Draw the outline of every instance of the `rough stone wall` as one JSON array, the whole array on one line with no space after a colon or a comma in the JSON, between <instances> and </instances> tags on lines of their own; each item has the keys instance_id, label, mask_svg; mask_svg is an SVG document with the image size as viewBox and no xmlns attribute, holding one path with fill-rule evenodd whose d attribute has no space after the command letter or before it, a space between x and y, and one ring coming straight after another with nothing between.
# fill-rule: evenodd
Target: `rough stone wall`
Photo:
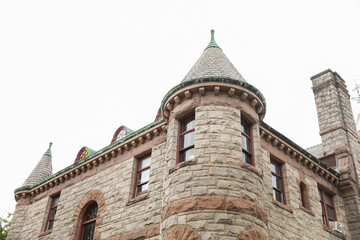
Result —
<instances>
[{"instance_id":1,"label":"rough stone wall","mask_svg":"<svg viewBox=\"0 0 360 240\"><path fill-rule=\"evenodd\" d=\"M284 180L286 199L286 205L273 201L270 163L270 155L267 151L263 150L264 170L264 200L269 218L269 239L283 240L287 239L291 240L334 239L342 239L325 230L322 222L321 213L320 200L318 192L318 183L311 177L305 176L304 182L307 187L311 210L307 211L300 207L301 203L301 198L299 188L300 177L299 174L299 170L289 164L283 164L282 169ZM342 198L337 195L334 199L338 221L343 224L343 234L349 239L350 235L347 223L346 214L344 208L344 203Z\"/></svg>"},{"instance_id":2,"label":"rough stone wall","mask_svg":"<svg viewBox=\"0 0 360 240\"><path fill-rule=\"evenodd\" d=\"M353 239L360 239L360 218L359 214L360 210L360 198L357 196L352 196L348 197L345 197L344 200L345 205L347 206L346 209L345 208L349 223L349 228L352 233Z\"/></svg>"},{"instance_id":3,"label":"rough stone wall","mask_svg":"<svg viewBox=\"0 0 360 240\"><path fill-rule=\"evenodd\" d=\"M21 206L16 206L16 207L12 220L11 224L11 228L7 237L8 240L13 240L20 239L20 237L25 221L27 215L28 207L27 205L19 205Z\"/></svg>"},{"instance_id":4,"label":"rough stone wall","mask_svg":"<svg viewBox=\"0 0 360 240\"><path fill-rule=\"evenodd\" d=\"M44 224L46 220L48 210L47 206L50 199L49 197L41 199L26 207L29 207L21 232L21 236L15 234L19 231L12 230L14 236L8 239L73 239L74 225L73 217L77 206L87 192L97 189L103 193L105 200L105 207L101 214L101 221L97 223L99 232L101 239L115 238L118 236L130 232L129 236L142 233L137 230L153 226L158 229L160 222L162 193L163 172L163 168L165 152L165 142L156 146L152 150L148 197L134 202L129 205L129 201L132 200L132 196L134 177L135 158L130 158L104 170L73 185L64 188L61 192L58 207L52 232L43 236L38 237L39 234L43 232ZM22 211L22 206L17 208L17 211ZM16 223L21 221L18 217ZM159 237L151 237L155 240Z\"/></svg>"},{"instance_id":5,"label":"rough stone wall","mask_svg":"<svg viewBox=\"0 0 360 240\"><path fill-rule=\"evenodd\" d=\"M183 226L182 228L190 227L203 239L225 239L236 240L245 229L259 228L267 235L267 218L266 214L259 216L255 214L255 210L259 212L263 211L260 205L263 188L261 174L251 167L247 168L242 167L241 126L240 122L241 116L239 109L221 106L198 106L195 110L195 163L174 170L177 147L176 140L178 119L173 119L169 124L168 134L167 163L166 177L164 185L164 203L162 233L162 237L166 237L165 233L170 236L173 228ZM259 148L258 125L254 124L254 144ZM255 147L255 155L258 156L260 151ZM256 160L256 164L261 165L261 160ZM244 210L248 205L254 208ZM234 206L231 210L228 206Z\"/></svg>"}]
</instances>

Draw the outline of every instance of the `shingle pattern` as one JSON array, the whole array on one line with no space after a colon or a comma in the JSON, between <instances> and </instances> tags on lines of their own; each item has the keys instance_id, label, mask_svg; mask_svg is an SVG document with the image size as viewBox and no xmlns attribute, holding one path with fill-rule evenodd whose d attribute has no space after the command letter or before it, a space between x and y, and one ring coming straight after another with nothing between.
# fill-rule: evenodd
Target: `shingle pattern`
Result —
<instances>
[{"instance_id":1,"label":"shingle pattern","mask_svg":"<svg viewBox=\"0 0 360 240\"><path fill-rule=\"evenodd\" d=\"M46 153L45 153L36 166L31 173L22 186L31 186L47 178L53 174L52 171L52 158L50 153L50 155Z\"/></svg>"},{"instance_id":2,"label":"shingle pattern","mask_svg":"<svg viewBox=\"0 0 360 240\"><path fill-rule=\"evenodd\" d=\"M225 77L238 80L246 82L245 80L230 61L219 47L207 47L201 56L182 81L185 82L191 80L200 78L213 77Z\"/></svg>"}]
</instances>

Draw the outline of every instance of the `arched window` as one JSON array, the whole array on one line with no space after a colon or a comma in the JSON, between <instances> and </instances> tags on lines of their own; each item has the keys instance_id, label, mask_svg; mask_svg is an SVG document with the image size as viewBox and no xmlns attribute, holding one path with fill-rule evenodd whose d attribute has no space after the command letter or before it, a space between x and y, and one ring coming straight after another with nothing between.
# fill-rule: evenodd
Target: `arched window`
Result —
<instances>
[{"instance_id":1,"label":"arched window","mask_svg":"<svg viewBox=\"0 0 360 240\"><path fill-rule=\"evenodd\" d=\"M80 240L93 240L94 238L95 225L97 217L98 206L95 202L89 206L87 211L85 213L81 223L81 236Z\"/></svg>"}]
</instances>

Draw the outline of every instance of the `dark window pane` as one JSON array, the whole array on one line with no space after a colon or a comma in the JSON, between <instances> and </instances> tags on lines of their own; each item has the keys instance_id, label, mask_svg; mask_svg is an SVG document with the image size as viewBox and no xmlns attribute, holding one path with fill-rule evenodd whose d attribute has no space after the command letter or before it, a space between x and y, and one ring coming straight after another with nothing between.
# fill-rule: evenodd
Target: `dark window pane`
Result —
<instances>
[{"instance_id":1,"label":"dark window pane","mask_svg":"<svg viewBox=\"0 0 360 240\"><path fill-rule=\"evenodd\" d=\"M246 134L250 136L250 128L247 124L242 121L241 124L241 131Z\"/></svg>"},{"instance_id":2,"label":"dark window pane","mask_svg":"<svg viewBox=\"0 0 360 240\"><path fill-rule=\"evenodd\" d=\"M59 201L59 197L55 197L57 198L54 198L52 203L52 207L57 206Z\"/></svg>"},{"instance_id":3,"label":"dark window pane","mask_svg":"<svg viewBox=\"0 0 360 240\"><path fill-rule=\"evenodd\" d=\"M325 193L324 193L326 205L327 204L331 206L333 205L332 202L332 197L328 195Z\"/></svg>"},{"instance_id":4,"label":"dark window pane","mask_svg":"<svg viewBox=\"0 0 360 240\"><path fill-rule=\"evenodd\" d=\"M195 132L193 131L191 132L190 132L186 134L181 137L181 149L185 148L189 146L194 145L194 136Z\"/></svg>"},{"instance_id":5,"label":"dark window pane","mask_svg":"<svg viewBox=\"0 0 360 240\"><path fill-rule=\"evenodd\" d=\"M280 173L280 169L279 165L277 165L273 163L271 163L271 171L277 174L278 175L282 175Z\"/></svg>"},{"instance_id":6,"label":"dark window pane","mask_svg":"<svg viewBox=\"0 0 360 240\"><path fill-rule=\"evenodd\" d=\"M81 239L86 240L93 240L94 233L95 223L96 222L94 222L84 225L84 226L83 238Z\"/></svg>"},{"instance_id":7,"label":"dark window pane","mask_svg":"<svg viewBox=\"0 0 360 240\"><path fill-rule=\"evenodd\" d=\"M94 206L90 209L89 210L87 215L85 221L88 221L97 217L97 211L98 209L96 204L95 206Z\"/></svg>"},{"instance_id":8,"label":"dark window pane","mask_svg":"<svg viewBox=\"0 0 360 240\"><path fill-rule=\"evenodd\" d=\"M274 199L280 202L282 202L282 196L281 192L277 191L278 190L273 189L273 195Z\"/></svg>"},{"instance_id":9,"label":"dark window pane","mask_svg":"<svg viewBox=\"0 0 360 240\"><path fill-rule=\"evenodd\" d=\"M146 158L141 160L139 164L139 169L142 169L146 167L150 166L151 158L151 156L150 156Z\"/></svg>"},{"instance_id":10,"label":"dark window pane","mask_svg":"<svg viewBox=\"0 0 360 240\"><path fill-rule=\"evenodd\" d=\"M250 164L251 164L251 155L243 151L242 153L243 161L244 162Z\"/></svg>"},{"instance_id":11,"label":"dark window pane","mask_svg":"<svg viewBox=\"0 0 360 240\"><path fill-rule=\"evenodd\" d=\"M49 219L54 219L55 217L57 208L55 208L51 210L50 213Z\"/></svg>"},{"instance_id":12,"label":"dark window pane","mask_svg":"<svg viewBox=\"0 0 360 240\"><path fill-rule=\"evenodd\" d=\"M330 208L332 207L326 206L328 217L330 220L335 220L335 216L334 209Z\"/></svg>"},{"instance_id":13,"label":"dark window pane","mask_svg":"<svg viewBox=\"0 0 360 240\"><path fill-rule=\"evenodd\" d=\"M306 208L307 206L307 199L305 199L305 195L306 191L305 193L306 188L304 184L302 183L300 183L300 187L301 201L302 206Z\"/></svg>"},{"instance_id":14,"label":"dark window pane","mask_svg":"<svg viewBox=\"0 0 360 240\"><path fill-rule=\"evenodd\" d=\"M184 132L189 130L195 128L195 122L194 117L192 118L187 120L183 123L183 127L182 131Z\"/></svg>"},{"instance_id":15,"label":"dark window pane","mask_svg":"<svg viewBox=\"0 0 360 240\"><path fill-rule=\"evenodd\" d=\"M144 192L142 191L147 191L148 189L148 183L141 185L137 187L137 193Z\"/></svg>"},{"instance_id":16,"label":"dark window pane","mask_svg":"<svg viewBox=\"0 0 360 240\"><path fill-rule=\"evenodd\" d=\"M48 226L48 230L52 229L53 227L54 220L50 220L52 221L49 221Z\"/></svg>"},{"instance_id":17,"label":"dark window pane","mask_svg":"<svg viewBox=\"0 0 360 240\"><path fill-rule=\"evenodd\" d=\"M251 143L250 138L249 140L246 136L242 135L241 137L242 143L242 148L248 151L249 152L251 151L250 146Z\"/></svg>"},{"instance_id":18,"label":"dark window pane","mask_svg":"<svg viewBox=\"0 0 360 240\"><path fill-rule=\"evenodd\" d=\"M272 176L272 186L280 190L282 190L281 185L281 179L273 175Z\"/></svg>"},{"instance_id":19,"label":"dark window pane","mask_svg":"<svg viewBox=\"0 0 360 240\"><path fill-rule=\"evenodd\" d=\"M189 148L191 149L188 149L184 151L180 154L182 154L181 158L182 157L181 161L185 161L190 160L194 158L194 148Z\"/></svg>"},{"instance_id":20,"label":"dark window pane","mask_svg":"<svg viewBox=\"0 0 360 240\"><path fill-rule=\"evenodd\" d=\"M144 182L146 182L150 179L149 178L150 169L148 169L143 171L139 173L138 174L138 184L140 184Z\"/></svg>"}]
</instances>

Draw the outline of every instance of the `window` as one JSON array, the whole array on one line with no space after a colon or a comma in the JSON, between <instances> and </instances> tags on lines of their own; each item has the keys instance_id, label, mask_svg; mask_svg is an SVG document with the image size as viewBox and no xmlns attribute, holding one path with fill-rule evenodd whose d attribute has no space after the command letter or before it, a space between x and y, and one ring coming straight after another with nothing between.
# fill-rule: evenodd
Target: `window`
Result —
<instances>
[{"instance_id":1,"label":"window","mask_svg":"<svg viewBox=\"0 0 360 240\"><path fill-rule=\"evenodd\" d=\"M328 194L328 193L321 189L319 189L319 193L320 201L322 212L322 219L324 224L329 227L329 221L335 221L337 220L335 210L333 199L332 195Z\"/></svg>"},{"instance_id":2,"label":"window","mask_svg":"<svg viewBox=\"0 0 360 240\"><path fill-rule=\"evenodd\" d=\"M273 191L273 197L275 200L284 204L286 204L284 190L283 184L283 180L281 168L281 164L278 163L271 160L270 166L271 166L272 181Z\"/></svg>"},{"instance_id":3,"label":"window","mask_svg":"<svg viewBox=\"0 0 360 240\"><path fill-rule=\"evenodd\" d=\"M194 116L191 117L186 119L180 122L179 137L178 141L179 145L178 150L179 148L178 154L179 152L178 158L178 162L182 162L186 161L191 160L194 158L194 147L195 127L195 120Z\"/></svg>"},{"instance_id":4,"label":"window","mask_svg":"<svg viewBox=\"0 0 360 240\"><path fill-rule=\"evenodd\" d=\"M57 210L58 205L59 201L59 196L54 196L56 197L52 197L49 212L47 219L46 225L45 227L45 231L49 230L53 228L54 221Z\"/></svg>"},{"instance_id":5,"label":"window","mask_svg":"<svg viewBox=\"0 0 360 240\"><path fill-rule=\"evenodd\" d=\"M94 238L95 225L97 216L98 206L95 202L94 203L90 205L87 211L86 211L82 220L81 227L81 240L93 240Z\"/></svg>"},{"instance_id":6,"label":"window","mask_svg":"<svg viewBox=\"0 0 360 240\"><path fill-rule=\"evenodd\" d=\"M309 208L307 193L306 185L302 182L300 184L300 189L301 201L301 205L305 208Z\"/></svg>"},{"instance_id":7,"label":"window","mask_svg":"<svg viewBox=\"0 0 360 240\"><path fill-rule=\"evenodd\" d=\"M252 137L251 126L248 122L243 119L241 119L241 134L242 148L242 152L243 162L253 165L254 165L253 154L253 148Z\"/></svg>"},{"instance_id":8,"label":"window","mask_svg":"<svg viewBox=\"0 0 360 240\"><path fill-rule=\"evenodd\" d=\"M150 170L151 155L147 155L147 156L140 159L137 162L136 174L134 187L135 187L134 193L133 197L135 197L142 194L147 192L148 190L148 186Z\"/></svg>"}]
</instances>

